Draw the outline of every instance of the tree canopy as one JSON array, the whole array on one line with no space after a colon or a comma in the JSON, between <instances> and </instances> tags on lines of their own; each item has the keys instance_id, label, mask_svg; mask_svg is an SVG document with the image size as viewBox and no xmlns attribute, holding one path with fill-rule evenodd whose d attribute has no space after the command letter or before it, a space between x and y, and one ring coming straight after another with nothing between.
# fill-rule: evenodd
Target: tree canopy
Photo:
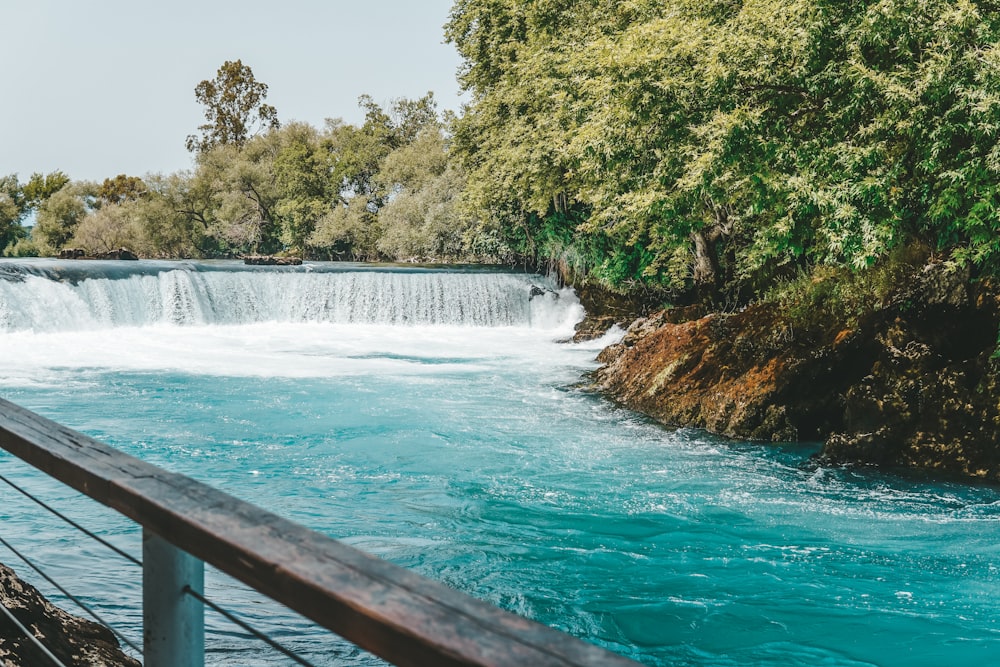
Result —
<instances>
[{"instance_id":1,"label":"tree canopy","mask_svg":"<svg viewBox=\"0 0 1000 667\"><path fill-rule=\"evenodd\" d=\"M900 246L917 245L981 272L1000 273L1000 46L1000 11L984 0L592 0L456 0L445 31L465 62L458 77L470 100L460 117L439 114L433 95L381 104L362 95L363 122L359 126L329 119L322 129L298 122L282 127L266 98L267 89L241 61L228 62L195 89L208 121L187 143L195 154L192 171L169 175L117 176L100 185L69 183L58 172L20 184L15 177L0 178L0 243L12 243L25 234L19 223L30 210L38 210L38 247L58 248L104 220L151 256L230 256L248 252L291 252L328 259L476 259L556 265L570 275L622 290L651 288L740 301L798 272L825 264L859 271L883 261Z\"/></svg>"},{"instance_id":2,"label":"tree canopy","mask_svg":"<svg viewBox=\"0 0 1000 667\"><path fill-rule=\"evenodd\" d=\"M214 79L201 81L195 88L196 100L204 106L207 123L198 127L202 136L189 135L185 144L190 152L202 152L220 144L241 146L262 130L279 128L276 108L264 102L269 86L256 80L250 67L237 60L225 62L219 69Z\"/></svg>"},{"instance_id":3,"label":"tree canopy","mask_svg":"<svg viewBox=\"0 0 1000 667\"><path fill-rule=\"evenodd\" d=\"M887 0L832 3L816 0L686 0L574 1L458 0L445 30L465 60L460 79L473 100L456 127L456 149L470 173L470 201L506 222L502 230L522 251L562 258L602 281L622 286L634 281L671 286L764 286L788 266L824 263L869 267L900 244L918 241L995 272L1000 244L996 216L998 169L996 135L1000 111L999 13L990 4L973 0Z\"/></svg>"}]
</instances>

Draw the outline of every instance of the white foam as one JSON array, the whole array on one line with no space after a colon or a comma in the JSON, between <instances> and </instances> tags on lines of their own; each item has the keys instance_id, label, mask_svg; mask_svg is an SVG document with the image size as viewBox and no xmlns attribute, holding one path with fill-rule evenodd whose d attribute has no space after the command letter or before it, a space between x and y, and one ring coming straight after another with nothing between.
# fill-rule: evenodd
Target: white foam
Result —
<instances>
[{"instance_id":1,"label":"white foam","mask_svg":"<svg viewBox=\"0 0 1000 667\"><path fill-rule=\"evenodd\" d=\"M555 291L540 277L500 272L401 271L276 272L204 271L183 268L150 274L132 274L117 278L97 277L71 282L28 274L21 280L0 280L0 331L64 331L171 324L180 325L243 324L266 322L378 324L400 326L429 325L480 327L529 327L541 329L565 328L581 318L584 313L572 290Z\"/></svg>"}]
</instances>

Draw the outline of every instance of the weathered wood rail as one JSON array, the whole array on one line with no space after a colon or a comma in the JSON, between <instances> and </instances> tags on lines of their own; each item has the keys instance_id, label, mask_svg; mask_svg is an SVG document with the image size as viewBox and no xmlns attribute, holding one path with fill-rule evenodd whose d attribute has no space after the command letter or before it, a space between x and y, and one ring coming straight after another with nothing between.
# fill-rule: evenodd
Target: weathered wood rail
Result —
<instances>
[{"instance_id":1,"label":"weathered wood rail","mask_svg":"<svg viewBox=\"0 0 1000 667\"><path fill-rule=\"evenodd\" d=\"M623 667L637 663L553 629L505 611L388 562L362 552L183 475L168 472L0 398L0 446L45 473L122 514L191 556L210 564L348 640L394 664L404 666L552 666Z\"/></svg>"}]
</instances>

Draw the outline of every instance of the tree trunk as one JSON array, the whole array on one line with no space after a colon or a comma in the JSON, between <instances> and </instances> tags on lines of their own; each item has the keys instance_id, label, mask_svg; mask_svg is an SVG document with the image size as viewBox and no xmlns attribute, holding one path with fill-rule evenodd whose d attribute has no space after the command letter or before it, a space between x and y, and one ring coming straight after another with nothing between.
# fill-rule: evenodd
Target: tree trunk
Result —
<instances>
[{"instance_id":1,"label":"tree trunk","mask_svg":"<svg viewBox=\"0 0 1000 667\"><path fill-rule=\"evenodd\" d=\"M694 246L694 254L693 277L696 293L700 301L712 301L717 296L719 267L717 248L718 235L708 234L704 229L692 232L691 236Z\"/></svg>"}]
</instances>

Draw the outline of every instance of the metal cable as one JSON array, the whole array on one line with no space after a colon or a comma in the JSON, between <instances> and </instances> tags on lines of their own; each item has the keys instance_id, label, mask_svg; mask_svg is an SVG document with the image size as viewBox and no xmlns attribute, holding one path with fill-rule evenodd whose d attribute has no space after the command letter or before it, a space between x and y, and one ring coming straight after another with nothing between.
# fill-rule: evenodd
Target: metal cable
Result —
<instances>
[{"instance_id":1,"label":"metal cable","mask_svg":"<svg viewBox=\"0 0 1000 667\"><path fill-rule=\"evenodd\" d=\"M89 537L105 546L118 554L127 560L141 567L142 563L135 557L119 548L90 531L71 519L67 517L7 479L2 475L0 475L0 480L13 488L36 503Z\"/></svg>"},{"instance_id":2,"label":"metal cable","mask_svg":"<svg viewBox=\"0 0 1000 667\"><path fill-rule=\"evenodd\" d=\"M203 604L215 611L256 638L264 642L274 649L280 652L293 660L299 664L308 667L315 667L314 665L279 643L251 626L231 613L214 603L186 585L181 591L199 600Z\"/></svg>"},{"instance_id":3,"label":"metal cable","mask_svg":"<svg viewBox=\"0 0 1000 667\"><path fill-rule=\"evenodd\" d=\"M256 638L305 667L314 667L314 665L259 631L221 607L196 592L188 586L182 590L195 598ZM142 562L130 554L115 546L61 513L12 482L0 474L0 480L74 528L113 551L130 562L141 567ZM72 595L11 546L8 542L0 538L0 542L70 599L103 625L107 627L126 644L136 651L142 653L138 647L109 625L81 601ZM44 650L36 638L31 635L32 640ZM60 667L64 666L56 661Z\"/></svg>"},{"instance_id":4,"label":"metal cable","mask_svg":"<svg viewBox=\"0 0 1000 667\"><path fill-rule=\"evenodd\" d=\"M18 551L0 536L0 544L2 544L41 576L92 617L99 623L103 625L113 632L120 640L141 655L142 650L104 620L94 611L84 603L65 589L26 557Z\"/></svg>"},{"instance_id":5,"label":"metal cable","mask_svg":"<svg viewBox=\"0 0 1000 667\"><path fill-rule=\"evenodd\" d=\"M43 645L39 639L24 626L6 606L0 603L0 609L7 617L52 663L58 667L67 667L64 663Z\"/></svg>"}]
</instances>

